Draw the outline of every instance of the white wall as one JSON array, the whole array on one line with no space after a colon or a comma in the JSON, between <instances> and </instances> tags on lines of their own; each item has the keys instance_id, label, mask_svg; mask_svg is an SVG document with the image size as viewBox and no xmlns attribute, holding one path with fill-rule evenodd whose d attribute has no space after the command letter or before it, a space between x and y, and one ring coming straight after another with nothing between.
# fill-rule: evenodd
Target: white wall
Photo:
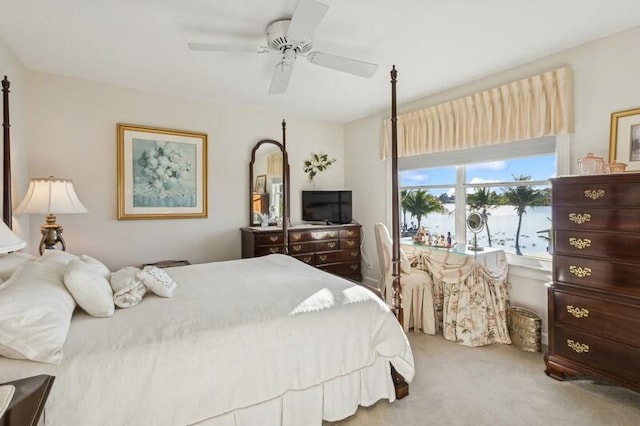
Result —
<instances>
[{"instance_id":1,"label":"white wall","mask_svg":"<svg viewBox=\"0 0 640 426\"><path fill-rule=\"evenodd\" d=\"M572 173L575 173L576 160L591 152L606 158L608 154L610 114L615 111L640 107L640 85L637 80L640 73L640 56L635 53L640 42L640 27L586 44L537 61L490 76L483 79L429 96L399 107L400 113L448 101L569 64L574 70L575 112L575 133L572 138L571 157ZM385 164L377 159L380 145L380 127L383 118L389 116L391 112L387 112L350 123L345 126L345 152L346 162L345 185L354 189L356 202L354 217L361 221L365 230L365 251L372 254L374 266L370 271L366 267L362 270L367 279L377 282L378 276L375 241L373 237L373 224L377 221L385 221L387 181L385 181ZM512 286L512 304L527 307L546 317L546 291L544 283L550 275L546 274L535 278L518 273L511 273L510 278ZM398 94L403 93L402 76L413 71L398 66Z\"/></svg>"},{"instance_id":2,"label":"white wall","mask_svg":"<svg viewBox=\"0 0 640 426\"><path fill-rule=\"evenodd\" d=\"M0 38L0 80L6 76L10 82L9 100L11 153L12 167L11 179L12 195L12 205L14 210L27 188L28 184L28 159L27 155L28 145L26 134L27 88L27 71L19 59ZM29 231L29 218L13 216L13 230L24 239L28 239ZM0 148L0 159L4 153ZM0 181L4 178L0 172Z\"/></svg>"},{"instance_id":3,"label":"white wall","mask_svg":"<svg viewBox=\"0 0 640 426\"><path fill-rule=\"evenodd\" d=\"M92 254L112 268L166 259L188 259L193 263L240 258L240 227L248 225L249 197L248 168L252 146L264 137L281 141L281 120L287 119L287 147L291 172L291 215L294 223L300 220L300 191L310 187L303 172L303 161L313 152L323 151L338 159L337 163L316 178L316 188L343 188L343 125L291 117L282 117L278 112L239 107L202 100L149 92L32 71L29 76L28 123L30 177L54 176L73 180L79 197L91 213L82 215L60 215L57 222L63 225L68 252ZM209 214L207 219L139 220L117 221L116 125L120 122L208 133ZM32 216L30 220L29 251L36 253L40 236L39 227L44 221L44 216Z\"/></svg>"}]
</instances>

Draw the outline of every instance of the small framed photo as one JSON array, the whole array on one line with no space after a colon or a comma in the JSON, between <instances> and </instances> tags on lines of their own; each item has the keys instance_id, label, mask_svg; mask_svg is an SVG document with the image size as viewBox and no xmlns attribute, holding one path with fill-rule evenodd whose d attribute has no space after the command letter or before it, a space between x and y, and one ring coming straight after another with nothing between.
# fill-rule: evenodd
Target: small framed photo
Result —
<instances>
[{"instance_id":1,"label":"small framed photo","mask_svg":"<svg viewBox=\"0 0 640 426\"><path fill-rule=\"evenodd\" d=\"M118 123L117 131L118 220L203 218L207 217L207 135L202 133Z\"/></svg>"},{"instance_id":2,"label":"small framed photo","mask_svg":"<svg viewBox=\"0 0 640 426\"><path fill-rule=\"evenodd\" d=\"M609 152L609 162L619 162L627 164L626 171L640 171L640 108L611 113L610 143Z\"/></svg>"},{"instance_id":3,"label":"small framed photo","mask_svg":"<svg viewBox=\"0 0 640 426\"><path fill-rule=\"evenodd\" d=\"M266 175L257 175L254 187L254 191L257 193L265 193L266 191Z\"/></svg>"}]
</instances>

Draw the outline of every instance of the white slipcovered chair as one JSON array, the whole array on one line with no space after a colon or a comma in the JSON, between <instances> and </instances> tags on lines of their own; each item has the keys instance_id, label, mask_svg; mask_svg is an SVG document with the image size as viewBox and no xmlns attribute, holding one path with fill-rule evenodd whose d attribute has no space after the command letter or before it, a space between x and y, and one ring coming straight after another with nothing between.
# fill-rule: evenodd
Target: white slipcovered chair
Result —
<instances>
[{"instance_id":1,"label":"white slipcovered chair","mask_svg":"<svg viewBox=\"0 0 640 426\"><path fill-rule=\"evenodd\" d=\"M431 276L425 271L413 268L406 256L401 249L401 263L400 267L401 273L402 298L404 310L403 327L406 333L412 326L415 332L421 331L427 334L436 334L436 318L433 293L433 282ZM393 282L392 247L392 240L386 225L377 222L374 227L381 274L384 284L384 292L387 303L391 304L393 292L392 287Z\"/></svg>"}]
</instances>

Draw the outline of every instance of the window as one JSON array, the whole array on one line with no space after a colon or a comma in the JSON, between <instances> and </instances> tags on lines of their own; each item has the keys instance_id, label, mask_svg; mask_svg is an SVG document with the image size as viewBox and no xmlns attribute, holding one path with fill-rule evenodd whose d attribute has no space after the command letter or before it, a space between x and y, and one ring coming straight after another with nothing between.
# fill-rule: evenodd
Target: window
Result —
<instances>
[{"instance_id":1,"label":"window","mask_svg":"<svg viewBox=\"0 0 640 426\"><path fill-rule=\"evenodd\" d=\"M413 235L419 226L427 228L431 238L446 238L449 233L454 243L469 244L474 236L466 227L465 219L472 210L480 213L485 219L484 229L477 234L478 245L503 248L509 254L549 258L551 230L550 178L557 175L557 156L555 150L555 138L540 141L526 141L530 146L522 149L524 142L501 145L498 150L493 147L450 153L448 159L442 157L434 164L433 155L410 159L400 163L400 189L403 195L401 206L400 220L404 237ZM440 205L427 204L416 202L416 198L437 199ZM446 162L458 164L442 166Z\"/></svg>"}]
</instances>

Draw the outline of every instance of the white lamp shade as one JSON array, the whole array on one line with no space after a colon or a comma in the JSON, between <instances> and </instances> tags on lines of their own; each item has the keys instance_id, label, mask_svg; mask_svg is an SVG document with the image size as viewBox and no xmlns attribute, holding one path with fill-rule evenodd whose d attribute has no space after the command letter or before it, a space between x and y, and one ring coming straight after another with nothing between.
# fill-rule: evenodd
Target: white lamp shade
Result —
<instances>
[{"instance_id":1,"label":"white lamp shade","mask_svg":"<svg viewBox=\"0 0 640 426\"><path fill-rule=\"evenodd\" d=\"M27 193L22 201L15 210L15 214L64 214L87 213L88 211L80 201L74 189L72 181L67 179L59 179L51 177L49 178L37 178L31 179Z\"/></svg>"},{"instance_id":2,"label":"white lamp shade","mask_svg":"<svg viewBox=\"0 0 640 426\"><path fill-rule=\"evenodd\" d=\"M21 249L27 245L27 243L21 239L2 221L0 221L0 253L6 253Z\"/></svg>"}]
</instances>

